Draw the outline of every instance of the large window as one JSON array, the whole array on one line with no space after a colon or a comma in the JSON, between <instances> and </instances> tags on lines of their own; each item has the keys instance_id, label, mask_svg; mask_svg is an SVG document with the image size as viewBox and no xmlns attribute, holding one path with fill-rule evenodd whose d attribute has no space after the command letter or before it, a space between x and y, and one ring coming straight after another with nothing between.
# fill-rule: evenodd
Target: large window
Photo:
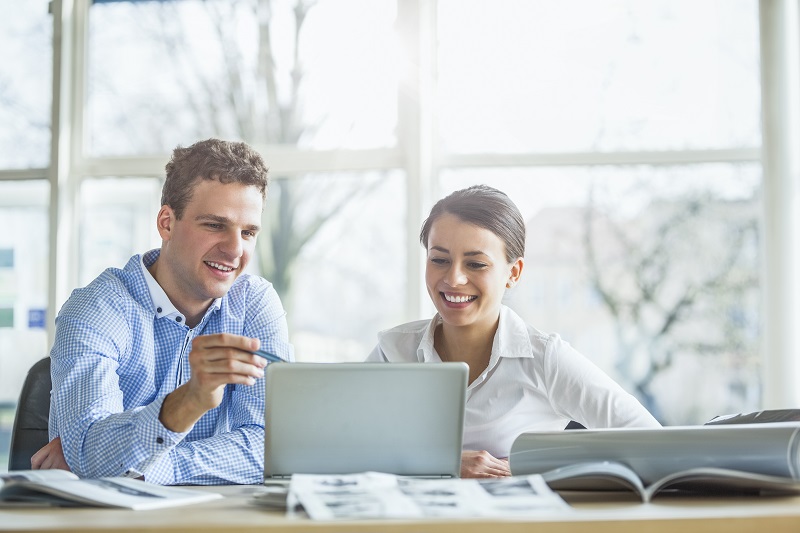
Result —
<instances>
[{"instance_id":1,"label":"large window","mask_svg":"<svg viewBox=\"0 0 800 533\"><path fill-rule=\"evenodd\" d=\"M177 145L212 136L240 139L257 144L288 144L317 149L339 148L352 149L382 147L395 145L397 86L396 53L392 27L396 15L393 0L353 0L315 3L278 0L213 1L185 0L165 2L111 2L92 5L89 16L87 118L89 154L100 155L165 153Z\"/></svg>"},{"instance_id":2,"label":"large window","mask_svg":"<svg viewBox=\"0 0 800 533\"><path fill-rule=\"evenodd\" d=\"M405 235L404 180L402 173L396 171L353 174L316 174L280 183L280 195L272 197L268 213L271 235L260 237L261 271L278 289L288 313L288 321L297 359L303 361L362 361L376 343L378 331L403 321L407 295ZM313 233L307 230L321 221L323 226ZM284 203L298 206L292 213L284 208ZM302 248L295 254L292 250L302 244ZM278 220L290 216L291 220Z\"/></svg>"},{"instance_id":3,"label":"large window","mask_svg":"<svg viewBox=\"0 0 800 533\"><path fill-rule=\"evenodd\" d=\"M45 330L47 315L47 289L46 284L48 263L47 200L48 184L42 180L21 182L0 182L0 226L9 229L14 228L19 230L0 232L0 355L0 404L12 404L16 402L21 388L21 378L32 364L48 354Z\"/></svg>"},{"instance_id":4,"label":"large window","mask_svg":"<svg viewBox=\"0 0 800 533\"><path fill-rule=\"evenodd\" d=\"M699 423L723 413L753 410L758 406L761 390L759 357L761 324L760 253L761 165L747 161L749 150L760 145L758 3L750 1L549 2L524 0L507 2L439 0L437 114L443 166L435 183L439 195L479 182L506 190L521 208L528 224L527 263L521 284L507 295L507 302L538 329L558 332L637 396L665 424ZM673 394L684 388L693 394Z\"/></svg>"},{"instance_id":5,"label":"large window","mask_svg":"<svg viewBox=\"0 0 800 533\"><path fill-rule=\"evenodd\" d=\"M141 253L160 246L160 240L154 223L160 199L162 180L154 178L132 177L121 178L109 177L105 178L90 178L82 181L77 202L79 209L80 247L79 260L79 286L85 286L105 269L110 267L123 268L133 253Z\"/></svg>"},{"instance_id":6,"label":"large window","mask_svg":"<svg viewBox=\"0 0 800 533\"><path fill-rule=\"evenodd\" d=\"M47 200L48 184L43 180L25 181L0 181L0 225L7 230L0 233L0 468L6 469L10 432L16 405L22 386L22 381L28 370L36 361L48 355L46 324L48 317L46 284L48 264Z\"/></svg>"},{"instance_id":7,"label":"large window","mask_svg":"<svg viewBox=\"0 0 800 533\"><path fill-rule=\"evenodd\" d=\"M757 409L760 390L758 359L760 322L759 259L760 166L753 164L707 164L703 165L486 169L443 172L442 187L449 191L480 181L508 192L520 205L527 224L526 262L521 283L507 294L505 302L541 331L556 331L631 391L664 423L677 424L707 420L719 414ZM676 397L672 392L686 387L696 393Z\"/></svg>"},{"instance_id":8,"label":"large window","mask_svg":"<svg viewBox=\"0 0 800 533\"><path fill-rule=\"evenodd\" d=\"M50 118L52 67L52 22L48 14L48 0L32 0L18 3L4 1L0 6L0 37L4 58L0 70L0 157L0 169L12 169L46 167L49 162L50 140Z\"/></svg>"},{"instance_id":9,"label":"large window","mask_svg":"<svg viewBox=\"0 0 800 533\"><path fill-rule=\"evenodd\" d=\"M440 133L447 150L461 152L570 152L751 147L760 143L757 1L678 0L557 2L520 0L497 3L490 0L440 0L439 5L439 75Z\"/></svg>"},{"instance_id":10,"label":"large window","mask_svg":"<svg viewBox=\"0 0 800 533\"><path fill-rule=\"evenodd\" d=\"M0 2L0 44L4 57L0 65L0 223L4 229L0 234L0 469L6 469L11 424L24 377L29 367L39 359L47 355L46 321L52 320L52 309L48 309L49 221L48 210L50 190L46 178L50 155L51 134L50 129L52 75L52 21L48 13L48 0L33 0L21 3Z\"/></svg>"}]
</instances>

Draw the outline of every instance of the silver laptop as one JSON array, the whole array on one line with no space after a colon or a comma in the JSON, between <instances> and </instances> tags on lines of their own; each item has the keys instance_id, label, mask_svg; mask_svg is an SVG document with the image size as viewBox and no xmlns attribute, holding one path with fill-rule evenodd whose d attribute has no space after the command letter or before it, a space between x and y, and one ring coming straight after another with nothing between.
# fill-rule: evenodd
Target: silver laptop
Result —
<instances>
[{"instance_id":1,"label":"silver laptop","mask_svg":"<svg viewBox=\"0 0 800 533\"><path fill-rule=\"evenodd\" d=\"M338 474L374 471L421 477L459 477L468 368L464 363L277 363L268 365L266 371L265 449L264 474L265 482L287 478L295 473Z\"/></svg>"}]
</instances>

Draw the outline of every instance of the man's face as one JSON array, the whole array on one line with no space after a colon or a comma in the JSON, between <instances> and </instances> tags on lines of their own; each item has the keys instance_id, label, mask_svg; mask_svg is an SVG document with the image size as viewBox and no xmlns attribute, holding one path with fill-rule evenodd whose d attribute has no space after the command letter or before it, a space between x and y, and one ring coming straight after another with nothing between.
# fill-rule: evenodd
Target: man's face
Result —
<instances>
[{"instance_id":1,"label":"man's face","mask_svg":"<svg viewBox=\"0 0 800 533\"><path fill-rule=\"evenodd\" d=\"M173 303L182 312L188 315L204 312L213 299L224 296L247 265L254 250L260 225L263 204L261 194L256 187L235 183L223 184L216 180L201 180L197 182L193 194L180 219L176 218L173 209L163 205L158 217L158 227L163 243L159 262L157 279Z\"/></svg>"}]
</instances>

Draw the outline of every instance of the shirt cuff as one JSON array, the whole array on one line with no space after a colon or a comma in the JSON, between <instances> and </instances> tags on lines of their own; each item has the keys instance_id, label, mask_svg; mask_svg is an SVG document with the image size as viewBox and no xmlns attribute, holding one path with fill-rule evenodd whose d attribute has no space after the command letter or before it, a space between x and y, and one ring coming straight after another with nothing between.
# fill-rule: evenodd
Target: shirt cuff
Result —
<instances>
[{"instance_id":1,"label":"shirt cuff","mask_svg":"<svg viewBox=\"0 0 800 533\"><path fill-rule=\"evenodd\" d=\"M173 484L175 480L175 473L169 453L176 445L182 441L189 432L175 432L168 429L162 424L159 418L165 396L145 407L140 414L144 422L140 425L139 442L145 458L138 464L129 466L130 471L143 474L146 481L164 485Z\"/></svg>"}]
</instances>

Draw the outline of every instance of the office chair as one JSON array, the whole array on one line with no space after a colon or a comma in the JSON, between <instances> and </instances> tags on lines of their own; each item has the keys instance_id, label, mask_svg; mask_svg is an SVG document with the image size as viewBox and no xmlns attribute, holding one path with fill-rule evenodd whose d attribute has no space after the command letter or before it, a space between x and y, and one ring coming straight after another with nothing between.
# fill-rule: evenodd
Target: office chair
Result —
<instances>
[{"instance_id":1,"label":"office chair","mask_svg":"<svg viewBox=\"0 0 800 533\"><path fill-rule=\"evenodd\" d=\"M31 468L31 456L43 446L49 442L48 429L51 384L50 365L50 357L45 357L34 364L29 371L24 382L20 396L12 431L8 470L27 470Z\"/></svg>"}]
</instances>

